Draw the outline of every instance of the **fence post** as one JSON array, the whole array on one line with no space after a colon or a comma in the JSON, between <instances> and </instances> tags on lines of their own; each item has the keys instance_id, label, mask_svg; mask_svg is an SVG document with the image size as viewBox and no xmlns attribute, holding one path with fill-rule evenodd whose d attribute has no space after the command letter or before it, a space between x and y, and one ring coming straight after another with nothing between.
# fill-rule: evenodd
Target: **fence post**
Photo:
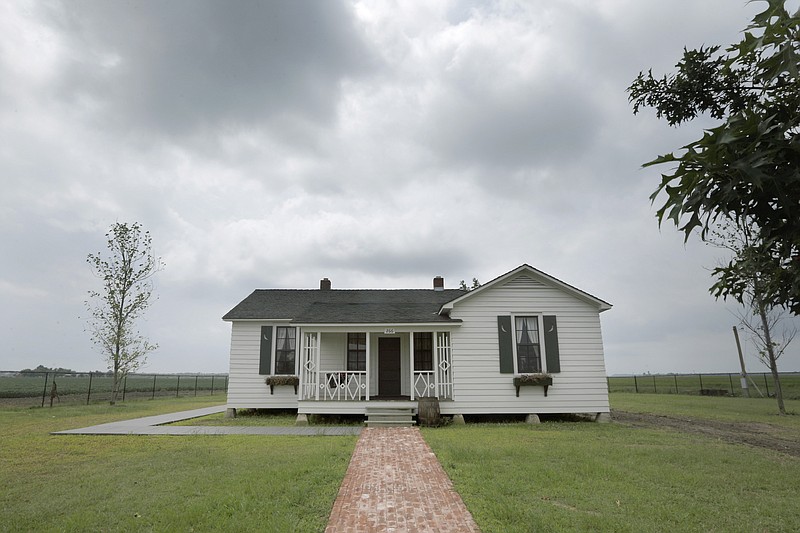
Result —
<instances>
[{"instance_id":1,"label":"fence post","mask_svg":"<svg viewBox=\"0 0 800 533\"><path fill-rule=\"evenodd\" d=\"M770 396L768 380L767 379L767 375L766 373L762 373L762 374L764 378L765 385L767 397L769 397Z\"/></svg>"},{"instance_id":2,"label":"fence post","mask_svg":"<svg viewBox=\"0 0 800 533\"><path fill-rule=\"evenodd\" d=\"M87 404L88 406L90 401L91 389L93 373L89 371L89 381L87 395Z\"/></svg>"},{"instance_id":3,"label":"fence post","mask_svg":"<svg viewBox=\"0 0 800 533\"><path fill-rule=\"evenodd\" d=\"M179 396L180 378L180 376L181 378L180 373L177 378L176 393L176 398L180 397Z\"/></svg>"},{"instance_id":4,"label":"fence post","mask_svg":"<svg viewBox=\"0 0 800 533\"><path fill-rule=\"evenodd\" d=\"M197 395L198 377L197 375L195 378L194 396L196 397Z\"/></svg>"},{"instance_id":5,"label":"fence post","mask_svg":"<svg viewBox=\"0 0 800 533\"><path fill-rule=\"evenodd\" d=\"M154 399L155 393L156 380L157 376L155 373L154 376L152 391L151 399Z\"/></svg>"},{"instance_id":6,"label":"fence post","mask_svg":"<svg viewBox=\"0 0 800 533\"><path fill-rule=\"evenodd\" d=\"M127 374L126 375L124 378L123 385L123 392L122 401L124 402L125 400L126 392Z\"/></svg>"},{"instance_id":7,"label":"fence post","mask_svg":"<svg viewBox=\"0 0 800 533\"><path fill-rule=\"evenodd\" d=\"M675 389L675 393L678 394L678 387L677 374L672 375L674 376Z\"/></svg>"},{"instance_id":8,"label":"fence post","mask_svg":"<svg viewBox=\"0 0 800 533\"><path fill-rule=\"evenodd\" d=\"M703 387L702 376L702 374L698 374L699 378L700 386L700 391L702 391ZM702 395L702 392L700 392L701 393Z\"/></svg>"},{"instance_id":9,"label":"fence post","mask_svg":"<svg viewBox=\"0 0 800 533\"><path fill-rule=\"evenodd\" d=\"M224 389L227 394L228 380L228 376L226 375L224 379L225 384Z\"/></svg>"},{"instance_id":10,"label":"fence post","mask_svg":"<svg viewBox=\"0 0 800 533\"><path fill-rule=\"evenodd\" d=\"M47 386L49 374L48 372L45 372L45 381L42 396L42 400L41 407L44 407L47 388Z\"/></svg>"},{"instance_id":11,"label":"fence post","mask_svg":"<svg viewBox=\"0 0 800 533\"><path fill-rule=\"evenodd\" d=\"M214 375L212 374L211 390L211 394L213 397L214 387Z\"/></svg>"},{"instance_id":12,"label":"fence post","mask_svg":"<svg viewBox=\"0 0 800 533\"><path fill-rule=\"evenodd\" d=\"M633 376L634 378L635 392L638 393L639 393L637 377L636 375Z\"/></svg>"},{"instance_id":13,"label":"fence post","mask_svg":"<svg viewBox=\"0 0 800 533\"><path fill-rule=\"evenodd\" d=\"M657 393L656 380L656 376L654 375L656 374L652 375L653 381L654 393Z\"/></svg>"},{"instance_id":14,"label":"fence post","mask_svg":"<svg viewBox=\"0 0 800 533\"><path fill-rule=\"evenodd\" d=\"M731 396L734 396L733 383L732 379L732 375L730 373L728 374L730 383Z\"/></svg>"}]
</instances>

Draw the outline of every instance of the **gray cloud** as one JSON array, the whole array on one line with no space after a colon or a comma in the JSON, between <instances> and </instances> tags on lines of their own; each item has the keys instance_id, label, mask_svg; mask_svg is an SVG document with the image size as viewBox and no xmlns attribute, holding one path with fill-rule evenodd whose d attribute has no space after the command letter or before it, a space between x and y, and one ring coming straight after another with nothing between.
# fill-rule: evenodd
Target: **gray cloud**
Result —
<instances>
[{"instance_id":1,"label":"gray cloud","mask_svg":"<svg viewBox=\"0 0 800 533\"><path fill-rule=\"evenodd\" d=\"M334 119L342 78L361 74L370 67L371 57L355 26L351 9L338 2L245 2L223 3L207 1L147 2L82 2L64 4L50 16L68 38L71 60L62 64L62 80L56 89L59 94L68 95L73 106L84 103L101 123L109 122L121 131L144 129L143 135L191 136L204 133L214 135L243 128L281 127L289 116L324 123Z\"/></svg>"},{"instance_id":2,"label":"gray cloud","mask_svg":"<svg viewBox=\"0 0 800 533\"><path fill-rule=\"evenodd\" d=\"M90 370L103 366L83 330L83 300L97 282L85 266L85 254L103 248L105 229L115 221L140 221L153 235L155 248L168 265L156 280L159 299L142 328L162 347L151 359L150 371L225 371L230 328L218 318L256 287L315 287L327 275L337 287L429 287L434 274L445 276L448 288L475 277L485 282L525 262L616 305L602 316L609 372L734 370L729 305L712 300L707 291L717 252L691 240L686 246L673 227L658 229L648 197L659 181L659 169L640 169L642 163L697 137L708 121L680 129L668 128L648 113L633 117L624 89L641 69L670 70L684 46L732 42L758 6L732 5L725 0L660 2L408 2L389 5L378 2L82 2L0 6L0 185L0 290L0 330L5 346L0 367L19 368L41 363ZM800 368L800 346L784 355L784 368Z\"/></svg>"}]
</instances>

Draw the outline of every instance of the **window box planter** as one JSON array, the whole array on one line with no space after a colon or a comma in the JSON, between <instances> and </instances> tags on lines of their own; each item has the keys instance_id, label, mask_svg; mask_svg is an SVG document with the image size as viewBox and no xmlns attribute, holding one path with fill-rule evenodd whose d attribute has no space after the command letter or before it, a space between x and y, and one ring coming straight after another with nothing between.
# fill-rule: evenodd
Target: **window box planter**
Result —
<instances>
[{"instance_id":1,"label":"window box planter","mask_svg":"<svg viewBox=\"0 0 800 533\"><path fill-rule=\"evenodd\" d=\"M519 397L520 386L542 386L544 389L544 396L547 397L548 387L553 384L552 376L548 374L543 374L523 374L513 378L513 383L516 389L516 396Z\"/></svg>"},{"instance_id":2,"label":"window box planter","mask_svg":"<svg viewBox=\"0 0 800 533\"><path fill-rule=\"evenodd\" d=\"M285 385L294 387L295 395L298 392L299 378L298 376L290 375L281 375L277 376L268 376L264 382L270 387L270 395L274 394L274 386L278 386Z\"/></svg>"}]
</instances>

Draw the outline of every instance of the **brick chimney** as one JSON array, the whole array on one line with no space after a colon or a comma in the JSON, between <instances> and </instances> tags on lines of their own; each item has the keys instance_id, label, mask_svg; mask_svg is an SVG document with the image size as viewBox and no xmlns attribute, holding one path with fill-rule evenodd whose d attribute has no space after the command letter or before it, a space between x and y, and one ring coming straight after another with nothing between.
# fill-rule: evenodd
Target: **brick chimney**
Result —
<instances>
[{"instance_id":1,"label":"brick chimney","mask_svg":"<svg viewBox=\"0 0 800 533\"><path fill-rule=\"evenodd\" d=\"M320 280L320 290L331 290L331 282L327 277Z\"/></svg>"},{"instance_id":2,"label":"brick chimney","mask_svg":"<svg viewBox=\"0 0 800 533\"><path fill-rule=\"evenodd\" d=\"M433 278L433 290L436 291L443 291L444 289L444 278L440 276L437 276Z\"/></svg>"}]
</instances>

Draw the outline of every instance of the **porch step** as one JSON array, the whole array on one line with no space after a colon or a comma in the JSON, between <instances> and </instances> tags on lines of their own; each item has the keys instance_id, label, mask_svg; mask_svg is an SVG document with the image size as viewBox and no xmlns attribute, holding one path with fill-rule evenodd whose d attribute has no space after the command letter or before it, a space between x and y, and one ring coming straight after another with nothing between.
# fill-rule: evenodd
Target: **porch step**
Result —
<instances>
[{"instance_id":1,"label":"porch step","mask_svg":"<svg viewBox=\"0 0 800 533\"><path fill-rule=\"evenodd\" d=\"M376 407L366 407L366 413L367 419L365 424L369 427L406 427L414 425L414 408Z\"/></svg>"}]
</instances>

